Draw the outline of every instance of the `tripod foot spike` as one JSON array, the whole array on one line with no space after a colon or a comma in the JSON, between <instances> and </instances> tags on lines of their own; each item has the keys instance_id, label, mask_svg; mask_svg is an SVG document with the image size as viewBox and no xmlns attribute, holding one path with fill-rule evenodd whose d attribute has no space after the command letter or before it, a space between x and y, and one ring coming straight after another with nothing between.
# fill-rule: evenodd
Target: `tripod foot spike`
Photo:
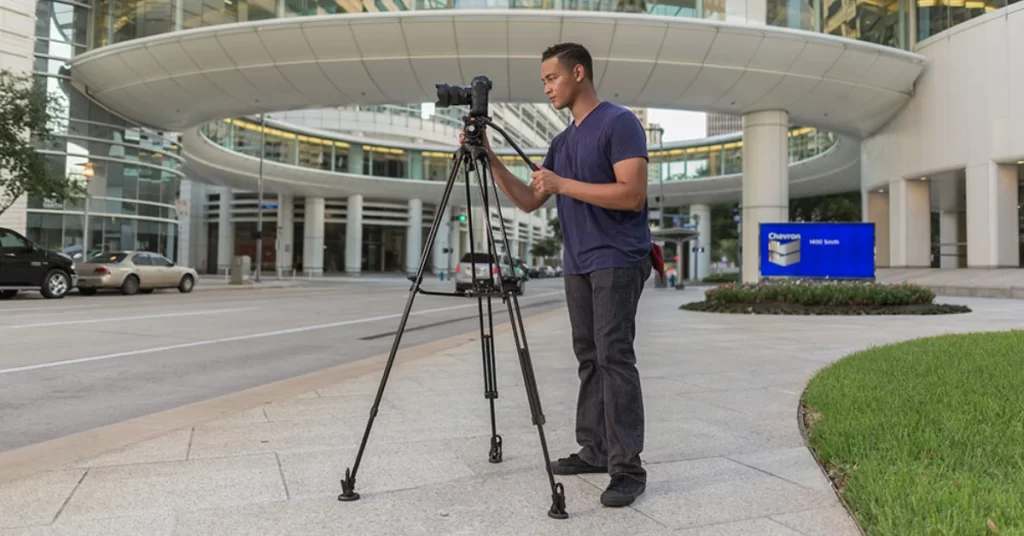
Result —
<instances>
[{"instance_id":1,"label":"tripod foot spike","mask_svg":"<svg viewBox=\"0 0 1024 536\"><path fill-rule=\"evenodd\" d=\"M552 496L553 501L551 508L548 513L549 517L556 519L566 519L569 517L565 507L564 486L560 483L555 484L555 490Z\"/></svg>"},{"instance_id":2,"label":"tripod foot spike","mask_svg":"<svg viewBox=\"0 0 1024 536\"><path fill-rule=\"evenodd\" d=\"M497 435L491 438L491 448L489 454L489 463L500 463L502 460L502 440L500 435Z\"/></svg>"},{"instance_id":3,"label":"tripod foot spike","mask_svg":"<svg viewBox=\"0 0 1024 536\"><path fill-rule=\"evenodd\" d=\"M343 493L338 496L338 500L345 502L354 501L359 499L360 495L354 491L355 482L350 473L350 469L346 469L345 478L341 482Z\"/></svg>"}]
</instances>

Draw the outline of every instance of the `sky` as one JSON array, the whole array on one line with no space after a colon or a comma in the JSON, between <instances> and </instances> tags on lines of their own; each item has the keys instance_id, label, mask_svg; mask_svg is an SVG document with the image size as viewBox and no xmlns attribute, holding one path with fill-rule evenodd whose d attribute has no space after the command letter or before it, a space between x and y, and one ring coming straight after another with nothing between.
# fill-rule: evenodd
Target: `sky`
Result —
<instances>
[{"instance_id":1,"label":"sky","mask_svg":"<svg viewBox=\"0 0 1024 536\"><path fill-rule=\"evenodd\" d=\"M700 112L658 109L650 108L648 112L648 121L652 123L660 123L665 130L663 141L668 142L703 138L706 137L706 113Z\"/></svg>"}]
</instances>

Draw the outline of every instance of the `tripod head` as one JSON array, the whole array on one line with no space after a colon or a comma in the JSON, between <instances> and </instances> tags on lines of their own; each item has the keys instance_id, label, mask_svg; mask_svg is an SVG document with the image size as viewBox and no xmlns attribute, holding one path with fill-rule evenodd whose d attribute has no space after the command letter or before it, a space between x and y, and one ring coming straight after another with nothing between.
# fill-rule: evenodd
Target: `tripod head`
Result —
<instances>
[{"instance_id":1,"label":"tripod head","mask_svg":"<svg viewBox=\"0 0 1024 536\"><path fill-rule=\"evenodd\" d=\"M483 137L486 127L490 126L499 132L520 156L532 171L536 171L540 168L531 161L527 155L517 146L503 129L492 122L489 115L489 93L493 86L489 78L483 75L474 77L470 86L454 86L447 84L435 84L437 91L437 100L434 106L442 108L453 106L470 105L469 115L463 117L463 145L470 154L478 153L483 147Z\"/></svg>"}]
</instances>

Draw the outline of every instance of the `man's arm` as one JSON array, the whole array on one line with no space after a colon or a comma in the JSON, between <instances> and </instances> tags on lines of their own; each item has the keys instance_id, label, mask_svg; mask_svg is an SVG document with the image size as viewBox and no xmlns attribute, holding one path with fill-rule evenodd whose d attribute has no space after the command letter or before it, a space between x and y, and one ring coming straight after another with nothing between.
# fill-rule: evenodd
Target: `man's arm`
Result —
<instances>
[{"instance_id":1,"label":"man's arm","mask_svg":"<svg viewBox=\"0 0 1024 536\"><path fill-rule=\"evenodd\" d=\"M647 197L647 159L640 157L632 157L618 162L613 166L616 182L612 183L591 183L559 177L546 177L545 174L555 175L547 170L535 173L534 189L540 192L552 191L544 184L551 181L558 185L553 188L553 193L562 194L603 208L615 210L642 211Z\"/></svg>"},{"instance_id":2,"label":"man's arm","mask_svg":"<svg viewBox=\"0 0 1024 536\"><path fill-rule=\"evenodd\" d=\"M491 165L491 172L499 188L523 211L529 213L542 206L549 199L550 194L536 191L510 172L501 160L488 147L488 153Z\"/></svg>"}]
</instances>

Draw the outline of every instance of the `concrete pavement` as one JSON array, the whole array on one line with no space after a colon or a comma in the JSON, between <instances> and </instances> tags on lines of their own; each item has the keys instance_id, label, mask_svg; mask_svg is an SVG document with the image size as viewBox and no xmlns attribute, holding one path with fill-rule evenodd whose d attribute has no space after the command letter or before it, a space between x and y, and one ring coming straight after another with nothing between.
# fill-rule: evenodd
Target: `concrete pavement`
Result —
<instances>
[{"instance_id":1,"label":"concrete pavement","mask_svg":"<svg viewBox=\"0 0 1024 536\"><path fill-rule=\"evenodd\" d=\"M255 397L232 413L195 422L115 450L62 463L0 487L0 535L57 534L303 534L612 534L627 531L633 535L857 535L858 531L805 446L797 425L798 399L807 382L820 367L860 348L928 335L1024 327L1024 301L957 298L939 300L971 305L973 314L920 317L764 317L679 311L681 301L699 299L699 291L649 290L643 297L637 333L637 352L645 389L648 490L633 506L621 509L602 508L598 498L609 477L602 475L556 477L565 487L569 520L547 518L550 496L536 429L532 424L513 342L507 329L496 337L498 381L497 427L503 437L504 462L488 464L489 414L482 392L479 340L417 352L396 363L356 482L361 501L338 503L339 480L353 461L383 369L381 360L311 376L288 387L295 395ZM530 318L527 331L547 423L545 430L553 458L575 450L573 420L577 382L563 309Z\"/></svg>"}]
</instances>

